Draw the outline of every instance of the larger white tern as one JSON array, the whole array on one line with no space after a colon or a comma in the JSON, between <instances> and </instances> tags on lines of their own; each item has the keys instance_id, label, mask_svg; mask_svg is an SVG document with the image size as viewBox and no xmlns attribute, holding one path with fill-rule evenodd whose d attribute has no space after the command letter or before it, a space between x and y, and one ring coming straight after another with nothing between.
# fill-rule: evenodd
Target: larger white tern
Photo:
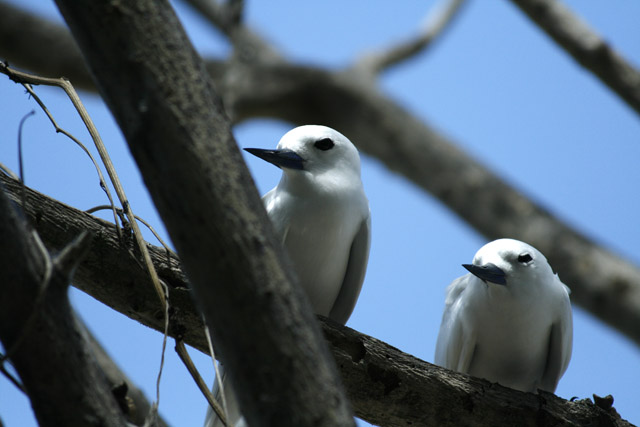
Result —
<instances>
[{"instance_id":1,"label":"larger white tern","mask_svg":"<svg viewBox=\"0 0 640 427\"><path fill-rule=\"evenodd\" d=\"M463 265L470 273L456 279L447 287L445 308L436 347L435 363L447 368L479 377L522 391L535 392L539 389L554 392L561 377L567 368L572 353L572 315L569 297L569 290L552 270L543 254L533 247L521 241L510 239L499 239L485 245L476 254L472 263Z\"/></svg>"},{"instance_id":2,"label":"larger white tern","mask_svg":"<svg viewBox=\"0 0 640 427\"><path fill-rule=\"evenodd\" d=\"M275 150L248 148L247 151L281 168L283 172L279 184L263 197L265 207L277 234L291 259L300 284L303 288L315 313L326 316L344 325L354 309L364 279L370 247L370 212L360 175L360 159L357 149L346 137L329 127L314 125L296 127L284 135ZM223 380L230 426L245 425L229 383L223 374ZM205 425L210 426L222 425L219 419L209 411ZM219 391L216 383L213 393L218 397Z\"/></svg>"}]
</instances>

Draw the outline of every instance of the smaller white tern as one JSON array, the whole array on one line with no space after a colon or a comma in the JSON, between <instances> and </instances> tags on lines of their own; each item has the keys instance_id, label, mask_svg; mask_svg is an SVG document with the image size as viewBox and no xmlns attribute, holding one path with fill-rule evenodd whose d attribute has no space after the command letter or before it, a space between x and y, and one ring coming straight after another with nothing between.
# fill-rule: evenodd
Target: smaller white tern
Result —
<instances>
[{"instance_id":1,"label":"smaller white tern","mask_svg":"<svg viewBox=\"0 0 640 427\"><path fill-rule=\"evenodd\" d=\"M462 264L470 273L454 280L447 289L445 307L436 347L435 363L446 368L489 380L522 391L535 392L539 389L554 392L561 377L567 369L572 351L572 315L568 289L553 271L542 253L526 243L511 239L499 239L485 245L476 253L472 264Z\"/></svg>"}]
</instances>

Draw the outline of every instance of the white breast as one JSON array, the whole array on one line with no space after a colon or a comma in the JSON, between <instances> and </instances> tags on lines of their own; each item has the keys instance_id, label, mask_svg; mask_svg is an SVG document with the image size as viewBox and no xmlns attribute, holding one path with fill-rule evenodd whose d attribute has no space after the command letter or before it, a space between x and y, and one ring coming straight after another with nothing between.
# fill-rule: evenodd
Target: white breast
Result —
<instances>
[{"instance_id":1,"label":"white breast","mask_svg":"<svg viewBox=\"0 0 640 427\"><path fill-rule=\"evenodd\" d=\"M307 295L316 314L328 316L340 291L347 266L352 242L368 210L367 202L356 198L352 200L329 198L297 198L286 192L278 192L274 189L264 197L265 204L270 217L292 262L300 283Z\"/></svg>"}]
</instances>

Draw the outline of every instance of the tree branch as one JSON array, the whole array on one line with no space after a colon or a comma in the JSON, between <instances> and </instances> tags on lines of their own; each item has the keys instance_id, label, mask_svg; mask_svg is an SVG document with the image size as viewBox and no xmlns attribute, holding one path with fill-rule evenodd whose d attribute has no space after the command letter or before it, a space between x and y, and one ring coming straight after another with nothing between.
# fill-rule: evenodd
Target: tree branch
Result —
<instances>
[{"instance_id":1,"label":"tree branch","mask_svg":"<svg viewBox=\"0 0 640 427\"><path fill-rule=\"evenodd\" d=\"M155 0L139 0L134 4L57 0L58 5L93 73L102 95L121 128L156 206L188 274L193 292L239 397L243 414L250 425L309 426L346 426L354 423L335 365L301 288L292 284L294 278L262 204L253 182L231 133L229 122L204 67L168 2Z\"/></svg>"},{"instance_id":2,"label":"tree branch","mask_svg":"<svg viewBox=\"0 0 640 427\"><path fill-rule=\"evenodd\" d=\"M376 52L364 55L360 60L356 61L354 68L372 74L376 74L415 56L424 51L440 36L450 27L454 19L458 14L466 0L442 0L442 3L435 6L427 16L422 25L420 31L412 38Z\"/></svg>"},{"instance_id":3,"label":"tree branch","mask_svg":"<svg viewBox=\"0 0 640 427\"><path fill-rule=\"evenodd\" d=\"M519 392L441 368L415 358L371 337L359 333L321 318L324 333L330 344L357 416L373 424L387 426L411 424L417 426L429 425L452 426L462 425L477 426L514 424L524 426L553 425L584 426L630 426L612 409L600 408L588 400L570 402L548 393L537 395ZM47 246L58 247L79 229L86 227L96 235L93 245L74 277L74 285L118 311L158 331L162 331L164 326L162 318L153 314L161 312L161 307L154 295L143 268L130 259L128 246L118 244L114 226L56 201L27 188L27 215L35 224ZM162 280L172 284L170 298L172 305L172 335L177 338L184 335L186 343L206 353L208 348L199 316L187 294L188 286L176 262L170 270L162 248L149 247ZM16 202L20 201L19 184L0 174L0 180L7 185L9 196ZM150 305L141 312L134 311L138 301ZM126 291L127 299L117 295Z\"/></svg>"},{"instance_id":4,"label":"tree branch","mask_svg":"<svg viewBox=\"0 0 640 427\"><path fill-rule=\"evenodd\" d=\"M0 243L3 247L0 259L0 270L3 274L0 290L0 338L29 395L38 422L42 426L76 425L99 426L123 426L126 422L106 382L79 331L67 296L68 284L80 256L88 248L88 234L84 232L70 244L66 245L53 261L45 262L49 254L43 253L40 246L23 218L0 188Z\"/></svg>"},{"instance_id":5,"label":"tree branch","mask_svg":"<svg viewBox=\"0 0 640 427\"><path fill-rule=\"evenodd\" d=\"M522 11L580 64L595 75L640 115L640 72L636 69L585 23L559 1L555 0L512 0Z\"/></svg>"}]
</instances>

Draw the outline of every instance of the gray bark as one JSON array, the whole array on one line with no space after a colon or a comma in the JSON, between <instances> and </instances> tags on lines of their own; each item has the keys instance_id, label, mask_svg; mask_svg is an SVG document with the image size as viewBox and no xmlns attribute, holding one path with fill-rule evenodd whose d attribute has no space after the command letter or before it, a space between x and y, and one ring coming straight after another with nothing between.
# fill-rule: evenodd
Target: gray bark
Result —
<instances>
[{"instance_id":1,"label":"gray bark","mask_svg":"<svg viewBox=\"0 0 640 427\"><path fill-rule=\"evenodd\" d=\"M57 0L58 5L91 69L103 97L117 120L183 264L199 307L204 315L223 362L239 395L243 414L252 426L328 426L355 425L335 366L308 303L283 262L284 253L277 241L254 185L231 134L230 124L200 58L194 50L170 5L162 1L138 1L134 4L65 0Z\"/></svg>"}]
</instances>

